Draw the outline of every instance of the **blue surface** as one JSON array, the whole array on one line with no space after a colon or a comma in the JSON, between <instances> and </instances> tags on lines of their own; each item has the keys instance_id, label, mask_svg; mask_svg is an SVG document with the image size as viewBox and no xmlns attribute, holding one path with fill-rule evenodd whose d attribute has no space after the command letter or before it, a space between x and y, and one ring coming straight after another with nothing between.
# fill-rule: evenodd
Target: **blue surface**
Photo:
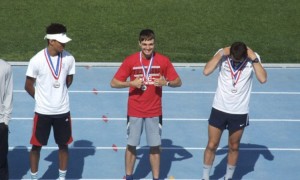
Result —
<instances>
[{"instance_id":1,"label":"blue surface","mask_svg":"<svg viewBox=\"0 0 300 180\"><path fill-rule=\"evenodd\" d=\"M110 81L118 67L78 67L70 90L71 112L73 120L73 133L74 141L70 146L70 160L67 177L73 179L122 179L124 175L124 152L126 144L126 123L127 89L110 89ZM300 137L299 133L300 125L300 115L299 111L300 99L300 68L267 68L268 76L268 82L263 85L254 80L250 106L250 126L246 128L242 141L239 161L234 177L238 179L296 179L300 177L298 169L300 165ZM163 101L164 122L163 127L163 146L161 172L161 178L190 179L200 179L202 172L203 151L207 142L207 119L210 113L213 98L217 82L217 72L208 77L202 76L202 67L175 67L183 80L183 86L179 88L164 88ZM10 123L10 134L9 139L10 145L9 160L11 179L30 179L29 160L29 153L34 101L24 90L26 66L13 66L14 74L14 105L13 118ZM43 148L40 161L39 176L44 178L53 179L57 178L57 148L51 135L48 145ZM135 177L143 179L152 179L151 173L148 161L148 151L143 134L136 164L136 170ZM225 131L219 147L224 149L218 151L212 171L212 178L217 179L224 177L226 162L226 148L228 132Z\"/></svg>"}]
</instances>

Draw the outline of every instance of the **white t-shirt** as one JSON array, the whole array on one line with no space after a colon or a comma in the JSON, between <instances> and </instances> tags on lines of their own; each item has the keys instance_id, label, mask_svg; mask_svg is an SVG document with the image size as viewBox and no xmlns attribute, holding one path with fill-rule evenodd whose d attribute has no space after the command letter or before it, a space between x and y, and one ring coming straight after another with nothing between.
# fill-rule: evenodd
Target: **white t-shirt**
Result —
<instances>
[{"instance_id":1,"label":"white t-shirt","mask_svg":"<svg viewBox=\"0 0 300 180\"><path fill-rule=\"evenodd\" d=\"M240 69L233 69L231 65L230 66L231 60L228 56L222 56L222 59L220 60L219 67L218 85L214 99L212 107L221 111L232 114L245 114L249 113L249 107L250 95L252 87L252 81L254 72L251 60L245 61L245 64L241 64ZM260 58L258 54L256 54L259 60L260 62ZM234 82L236 83L234 87Z\"/></svg>"},{"instance_id":2,"label":"white t-shirt","mask_svg":"<svg viewBox=\"0 0 300 180\"><path fill-rule=\"evenodd\" d=\"M35 112L42 114L52 115L55 114L61 114L66 113L70 111L69 104L69 100L68 89L66 84L66 80L67 76L75 74L75 60L73 56L68 52L64 50L62 53L61 66L61 70L57 64L58 60L58 56L53 57L46 55L47 48L37 53L34 57L32 57L29 63L26 75L33 78L36 78L35 91L35 99L36 103L35 108ZM59 77L57 81L59 82L60 86L57 88L54 87L54 83L56 80L53 74L53 70L58 72L60 71ZM49 56L52 62L53 66L49 63ZM51 71L50 67L53 67Z\"/></svg>"}]
</instances>

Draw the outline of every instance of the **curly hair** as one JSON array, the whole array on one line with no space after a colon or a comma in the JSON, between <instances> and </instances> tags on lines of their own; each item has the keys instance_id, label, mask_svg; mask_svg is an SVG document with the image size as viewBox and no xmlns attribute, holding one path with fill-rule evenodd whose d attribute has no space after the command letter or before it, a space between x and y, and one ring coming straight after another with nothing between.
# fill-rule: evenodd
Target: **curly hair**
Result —
<instances>
[{"instance_id":1,"label":"curly hair","mask_svg":"<svg viewBox=\"0 0 300 180\"><path fill-rule=\"evenodd\" d=\"M57 23L51 23L48 27L47 25L46 32L48 34L53 34L66 33L67 31L66 27L64 25Z\"/></svg>"}]
</instances>

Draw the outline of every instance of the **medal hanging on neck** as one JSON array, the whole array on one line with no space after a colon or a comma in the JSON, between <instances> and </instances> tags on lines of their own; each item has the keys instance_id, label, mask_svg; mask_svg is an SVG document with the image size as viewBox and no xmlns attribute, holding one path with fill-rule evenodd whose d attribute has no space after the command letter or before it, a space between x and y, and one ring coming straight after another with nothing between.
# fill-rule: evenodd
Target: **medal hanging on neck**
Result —
<instances>
[{"instance_id":1,"label":"medal hanging on neck","mask_svg":"<svg viewBox=\"0 0 300 180\"><path fill-rule=\"evenodd\" d=\"M56 66L56 69L54 66L49 53L47 47L44 51L44 54L49 68L50 68L53 78L54 76L55 81L53 83L53 87L55 88L59 88L60 86L59 80L58 82L60 76L62 65L62 56L60 52L58 55Z\"/></svg>"},{"instance_id":2,"label":"medal hanging on neck","mask_svg":"<svg viewBox=\"0 0 300 180\"><path fill-rule=\"evenodd\" d=\"M147 72L146 73L146 69L142 62L142 50L140 53L140 63L142 68L143 74L143 80L144 84L141 86L141 90L143 90L143 91L147 90L147 86L149 83L148 84L149 78L149 76L152 66L153 61L154 57L153 59L153 54L152 52L151 58L149 64L147 68Z\"/></svg>"},{"instance_id":3,"label":"medal hanging on neck","mask_svg":"<svg viewBox=\"0 0 300 180\"><path fill-rule=\"evenodd\" d=\"M230 69L232 80L232 84L233 88L232 86L231 91L233 93L237 93L238 91L237 87L236 86L240 77L241 74L244 67L247 62L246 60L243 61L238 64L236 68L232 67L234 66L231 62L231 61L228 56L227 61Z\"/></svg>"}]
</instances>

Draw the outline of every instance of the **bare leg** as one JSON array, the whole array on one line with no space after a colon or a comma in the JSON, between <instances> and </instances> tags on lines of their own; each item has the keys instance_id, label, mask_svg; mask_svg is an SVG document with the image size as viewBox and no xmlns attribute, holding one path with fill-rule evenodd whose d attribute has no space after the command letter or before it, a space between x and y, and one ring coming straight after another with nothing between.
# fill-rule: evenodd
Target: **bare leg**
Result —
<instances>
[{"instance_id":1,"label":"bare leg","mask_svg":"<svg viewBox=\"0 0 300 180\"><path fill-rule=\"evenodd\" d=\"M240 130L233 132L229 132L228 149L228 159L225 178L226 180L228 179L232 179L233 175L235 171L236 165L237 159L238 161L239 149L240 142L244 129L240 129Z\"/></svg>"},{"instance_id":2,"label":"bare leg","mask_svg":"<svg viewBox=\"0 0 300 180\"><path fill-rule=\"evenodd\" d=\"M216 150L219 145L220 139L223 131L217 128L210 125L208 127L208 142L206 148L204 152L203 168L203 172L202 179L206 179L205 180L209 179L211 167L215 158L215 154Z\"/></svg>"},{"instance_id":3,"label":"bare leg","mask_svg":"<svg viewBox=\"0 0 300 180\"><path fill-rule=\"evenodd\" d=\"M37 146L33 145L30 152L30 165L31 171L32 173L36 173L38 170L39 161L40 157L40 152L42 147L41 146Z\"/></svg>"},{"instance_id":4,"label":"bare leg","mask_svg":"<svg viewBox=\"0 0 300 180\"><path fill-rule=\"evenodd\" d=\"M59 158L59 169L62 170L67 170L68 160L68 145L59 145L59 150L58 154Z\"/></svg>"},{"instance_id":5,"label":"bare leg","mask_svg":"<svg viewBox=\"0 0 300 180\"><path fill-rule=\"evenodd\" d=\"M149 157L152 170L152 174L154 179L158 179L159 178L160 166L160 146L154 146L156 147L151 147L150 150L150 157Z\"/></svg>"},{"instance_id":6,"label":"bare leg","mask_svg":"<svg viewBox=\"0 0 300 180\"><path fill-rule=\"evenodd\" d=\"M208 134L209 138L208 143L204 152L204 162L202 162L206 165L212 165L215 157L215 153L217 148L219 145L220 139L223 131L217 128L210 125L208 127Z\"/></svg>"},{"instance_id":7,"label":"bare leg","mask_svg":"<svg viewBox=\"0 0 300 180\"><path fill-rule=\"evenodd\" d=\"M125 167L126 175L132 175L133 173L134 166L136 159L136 147L134 146L127 145L126 151L125 154Z\"/></svg>"},{"instance_id":8,"label":"bare leg","mask_svg":"<svg viewBox=\"0 0 300 180\"><path fill-rule=\"evenodd\" d=\"M240 140L241 140L244 130L245 129L241 129L237 131L236 131L232 133L232 132L229 133L228 148L229 146L228 153L228 164L234 166L235 166L238 159L239 151Z\"/></svg>"}]
</instances>

